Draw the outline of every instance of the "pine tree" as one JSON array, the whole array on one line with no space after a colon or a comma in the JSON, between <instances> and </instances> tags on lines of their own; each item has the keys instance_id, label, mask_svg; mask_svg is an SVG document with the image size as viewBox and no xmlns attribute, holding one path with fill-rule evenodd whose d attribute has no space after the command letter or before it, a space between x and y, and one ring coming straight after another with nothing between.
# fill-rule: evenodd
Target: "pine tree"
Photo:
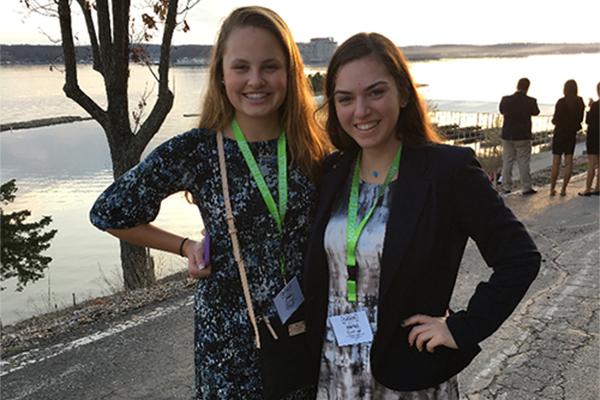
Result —
<instances>
[{"instance_id":1,"label":"pine tree","mask_svg":"<svg viewBox=\"0 0 600 400\"><path fill-rule=\"evenodd\" d=\"M26 222L32 212L28 210L24 210L7 213L0 207L1 222L0 227L0 251L1 255L0 266L0 281L15 277L18 279L16 291L21 291L30 282L34 282L44 276L44 271L52 260L51 257L40 255L50 247L50 242L57 232L56 228L43 232L52 221L51 216L43 216L38 222ZM5 206L14 201L17 188L14 179L0 185L0 203ZM6 288L0 286L0 291Z\"/></svg>"}]
</instances>

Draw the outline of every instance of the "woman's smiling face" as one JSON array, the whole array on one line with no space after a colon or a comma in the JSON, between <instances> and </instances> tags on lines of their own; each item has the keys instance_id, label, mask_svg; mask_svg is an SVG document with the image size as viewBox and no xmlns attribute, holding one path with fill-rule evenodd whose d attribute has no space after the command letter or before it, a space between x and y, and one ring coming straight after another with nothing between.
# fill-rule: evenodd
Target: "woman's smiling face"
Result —
<instances>
[{"instance_id":1,"label":"woman's smiling face","mask_svg":"<svg viewBox=\"0 0 600 400\"><path fill-rule=\"evenodd\" d=\"M274 35L265 29L248 26L234 29L230 34L226 42L223 58L223 79L227 96L236 111L236 117L241 124L244 119L261 119L270 120L278 118L278 112L285 100L287 92L287 68L286 57L282 48Z\"/></svg>"},{"instance_id":2,"label":"woman's smiling face","mask_svg":"<svg viewBox=\"0 0 600 400\"><path fill-rule=\"evenodd\" d=\"M347 134L351 136L363 150L373 150L384 149L393 142L398 140L396 133L396 126L401 110L406 104L406 100L402 98L393 78L384 65L376 56L371 55L347 63L340 68L335 81L334 98L336 113L341 126Z\"/></svg>"}]
</instances>

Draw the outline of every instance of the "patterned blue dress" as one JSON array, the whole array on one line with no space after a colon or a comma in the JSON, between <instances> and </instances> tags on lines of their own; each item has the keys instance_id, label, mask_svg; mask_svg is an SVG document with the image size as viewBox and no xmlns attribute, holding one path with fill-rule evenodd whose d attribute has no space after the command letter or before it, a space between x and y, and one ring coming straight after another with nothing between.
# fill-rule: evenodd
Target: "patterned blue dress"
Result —
<instances>
[{"instance_id":1,"label":"patterned blue dress","mask_svg":"<svg viewBox=\"0 0 600 400\"><path fill-rule=\"evenodd\" d=\"M198 207L206 230L211 237L211 254L212 276L198 282L195 297L195 335L196 399L260 399L262 391L258 352L255 347L254 334L247 315L239 274L227 228L219 169L215 131L203 129L195 129L171 139L161 145L137 166L120 177L98 198L90 213L91 222L100 229L115 228L127 228L153 221L157 217L162 199L178 191L189 191ZM256 315L271 317L277 315L272 299L285 286L279 267L279 254L285 255L288 278L299 276L302 266L302 255L308 238L311 219L316 199L316 190L312 182L295 166L288 166L288 208L285 217L283 234L279 234L274 220L268 211L235 141L225 138L224 144L232 206ZM249 144L273 197L277 199L277 139ZM309 397L310 390L306 390L291 397L298 398Z\"/></svg>"}]
</instances>

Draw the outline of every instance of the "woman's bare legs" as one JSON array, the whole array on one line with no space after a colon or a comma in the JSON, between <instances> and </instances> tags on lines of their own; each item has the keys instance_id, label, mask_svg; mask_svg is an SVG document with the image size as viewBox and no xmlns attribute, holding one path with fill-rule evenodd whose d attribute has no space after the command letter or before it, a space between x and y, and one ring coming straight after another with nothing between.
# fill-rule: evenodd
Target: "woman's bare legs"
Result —
<instances>
[{"instance_id":1,"label":"woman's bare legs","mask_svg":"<svg viewBox=\"0 0 600 400\"><path fill-rule=\"evenodd\" d=\"M573 154L565 154L565 165L563 173L563 177L562 188L560 194L562 196L566 196L566 190L572 174L573 168Z\"/></svg>"},{"instance_id":2,"label":"woman's bare legs","mask_svg":"<svg viewBox=\"0 0 600 400\"><path fill-rule=\"evenodd\" d=\"M559 155L553 154L552 166L550 180L550 196L552 196L556 195L556 192L555 187L559 172L561 160L561 155Z\"/></svg>"},{"instance_id":3,"label":"woman's bare legs","mask_svg":"<svg viewBox=\"0 0 600 400\"><path fill-rule=\"evenodd\" d=\"M586 186L585 193L589 193L593 191L599 191L600 187L600 175L599 177L597 171L599 164L599 155L595 154L588 154L588 164L586 182ZM593 181L596 176L596 183L595 188L596 189L592 190Z\"/></svg>"}]
</instances>

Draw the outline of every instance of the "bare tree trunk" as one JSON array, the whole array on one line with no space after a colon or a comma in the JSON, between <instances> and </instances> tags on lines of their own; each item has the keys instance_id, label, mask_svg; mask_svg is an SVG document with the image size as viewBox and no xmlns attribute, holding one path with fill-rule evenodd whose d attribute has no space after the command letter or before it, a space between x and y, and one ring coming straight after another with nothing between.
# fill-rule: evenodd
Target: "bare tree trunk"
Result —
<instances>
[{"instance_id":1,"label":"bare tree trunk","mask_svg":"<svg viewBox=\"0 0 600 400\"><path fill-rule=\"evenodd\" d=\"M154 263L152 257L150 257L149 250L146 248L133 245L121 240L120 243L120 251L122 268L124 285L125 289L129 290L152 286L156 281L154 270Z\"/></svg>"},{"instance_id":2,"label":"bare tree trunk","mask_svg":"<svg viewBox=\"0 0 600 400\"><path fill-rule=\"evenodd\" d=\"M173 104L173 95L168 85L168 74L170 62L170 52L173 33L177 23L176 19L179 0L171 0L157 4L166 7L158 77L159 85L158 97L150 113L135 135L132 131L129 118L128 95L129 65L130 45L129 41L130 7L131 0L95 0L93 7L87 0L77 0L84 17L93 52L94 69L102 74L108 103L107 110L103 109L80 88L77 76L77 67L72 28L70 0L56 0L60 25L65 68L65 84L63 89L66 95L82 107L102 126L108 141L113 167L113 175L115 180L138 163L144 149L163 123ZM132 289L149 286L155 283L154 265L147 249L120 241L121 257L125 289ZM189 10L197 1L188 0L184 10ZM96 13L96 21L92 16L93 9Z\"/></svg>"},{"instance_id":3,"label":"bare tree trunk","mask_svg":"<svg viewBox=\"0 0 600 400\"><path fill-rule=\"evenodd\" d=\"M120 239L120 253L123 281L125 290L131 290L151 286L156 283L156 279L154 269L154 263L147 248L134 245ZM115 145L109 144L113 168L113 176L116 179L133 167L139 163L143 148L136 148L123 142L123 137L130 137L130 135L119 134L116 129L105 132L110 144L111 139L118 141Z\"/></svg>"}]
</instances>

